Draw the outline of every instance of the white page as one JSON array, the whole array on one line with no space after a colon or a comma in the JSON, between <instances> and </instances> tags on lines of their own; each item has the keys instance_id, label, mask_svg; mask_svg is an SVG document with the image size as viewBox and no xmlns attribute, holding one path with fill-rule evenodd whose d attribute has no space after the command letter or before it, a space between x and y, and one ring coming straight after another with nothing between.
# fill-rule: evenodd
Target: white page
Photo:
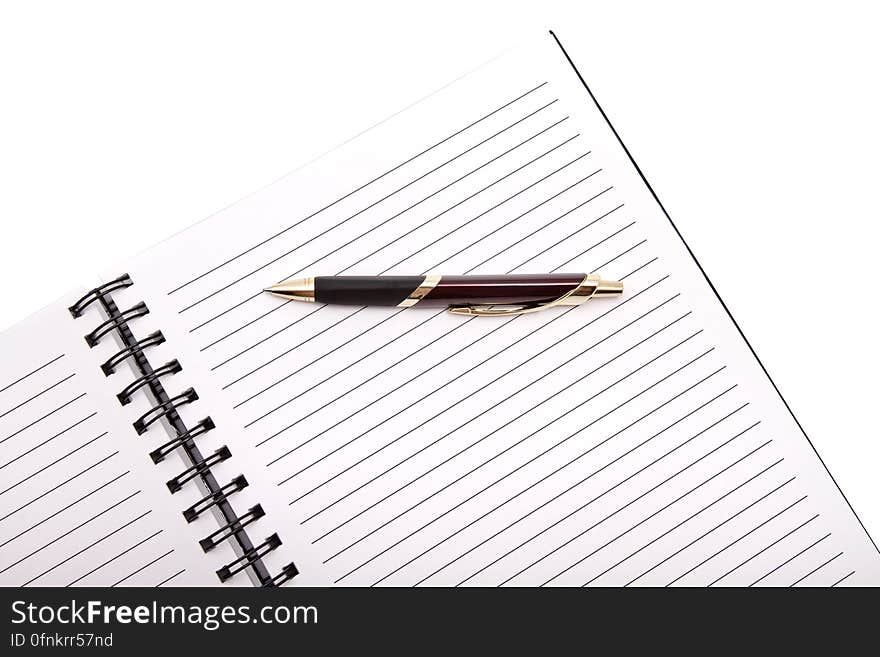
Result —
<instances>
[{"instance_id":1,"label":"white page","mask_svg":"<svg viewBox=\"0 0 880 657\"><path fill-rule=\"evenodd\" d=\"M235 458L218 466L223 479L243 470L253 484L246 492L268 509L253 533L279 531L285 545L267 557L271 570L294 558L300 584L387 585L823 585L880 583L880 561L873 545L553 38L547 36L488 64L306 167L216 215L125 265L190 375ZM624 298L512 318L467 318L433 310L338 307L282 302L259 290L291 275L545 272L594 272L626 282Z\"/></svg>"},{"instance_id":2,"label":"white page","mask_svg":"<svg viewBox=\"0 0 880 657\"><path fill-rule=\"evenodd\" d=\"M0 391L0 584L22 586L129 586L200 585L210 582L212 564L205 558L170 495L147 457L147 449L120 413L122 409L113 394L133 378L124 366L112 377L105 378L98 365L119 348L110 338L90 351L82 337L103 321L94 307L75 322L66 308L84 291L76 291L0 336L0 359L3 363ZM139 327L148 318L131 321ZM143 400L132 408L145 408Z\"/></svg>"}]
</instances>

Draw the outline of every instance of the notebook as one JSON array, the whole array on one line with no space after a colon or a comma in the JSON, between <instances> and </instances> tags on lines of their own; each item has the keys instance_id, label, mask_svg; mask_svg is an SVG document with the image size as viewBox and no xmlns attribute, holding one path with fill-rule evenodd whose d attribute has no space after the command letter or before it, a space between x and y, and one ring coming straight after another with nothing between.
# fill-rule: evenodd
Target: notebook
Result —
<instances>
[{"instance_id":1,"label":"notebook","mask_svg":"<svg viewBox=\"0 0 880 657\"><path fill-rule=\"evenodd\" d=\"M303 168L84 285L6 333L0 338L0 582L6 585L90 585L597 586L824 586L880 584L878 550L817 455L555 36L549 33L478 68ZM626 284L623 297L513 317L467 317L440 310L292 304L260 290L293 275L528 273L593 271Z\"/></svg>"}]
</instances>

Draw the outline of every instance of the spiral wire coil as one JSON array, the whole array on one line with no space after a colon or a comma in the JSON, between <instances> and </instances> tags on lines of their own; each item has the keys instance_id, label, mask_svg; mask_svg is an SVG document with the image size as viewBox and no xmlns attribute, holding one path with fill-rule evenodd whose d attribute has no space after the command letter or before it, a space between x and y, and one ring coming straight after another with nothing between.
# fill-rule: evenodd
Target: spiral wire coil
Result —
<instances>
[{"instance_id":1,"label":"spiral wire coil","mask_svg":"<svg viewBox=\"0 0 880 657\"><path fill-rule=\"evenodd\" d=\"M221 583L248 569L259 584L266 587L279 586L292 579L299 573L292 561L273 577L262 559L283 544L275 532L256 545L245 529L266 515L259 503L241 515L237 515L230 502L230 498L249 485L244 475L238 475L225 485L219 484L211 469L215 465L232 457L231 451L224 445L205 457L194 440L215 428L214 421L208 416L191 427L187 427L177 409L200 399L193 387L171 397L166 391L162 379L179 373L183 369L177 358L154 369L146 355L146 350L166 341L160 330L137 340L132 332L128 322L151 312L143 301L121 312L112 297L112 293L133 285L132 279L126 274L93 289L68 309L76 319L93 303L99 303L107 319L85 337L87 344L94 348L104 337L116 333L124 347L100 366L105 375L110 376L121 363L131 360L140 375L116 396L122 406L129 404L134 394L141 390L149 393L154 405L132 424L138 436L147 433L153 424L163 419L173 432L174 437L149 453L154 463L158 463L171 453L181 450L190 466L165 484L173 495L190 482L198 480L207 492L203 497L182 512L187 523L195 521L202 513L212 509L216 511L222 525L216 531L198 542L206 553L227 540L232 542L239 557L216 571Z\"/></svg>"}]
</instances>

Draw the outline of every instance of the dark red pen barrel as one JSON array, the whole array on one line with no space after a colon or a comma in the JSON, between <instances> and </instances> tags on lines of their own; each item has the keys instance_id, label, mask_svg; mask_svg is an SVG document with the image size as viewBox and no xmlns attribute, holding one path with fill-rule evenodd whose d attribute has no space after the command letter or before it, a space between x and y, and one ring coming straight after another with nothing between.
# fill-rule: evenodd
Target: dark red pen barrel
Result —
<instances>
[{"instance_id":1,"label":"dark red pen barrel","mask_svg":"<svg viewBox=\"0 0 880 657\"><path fill-rule=\"evenodd\" d=\"M552 301L571 291L581 284L584 278L584 273L556 273L544 274L442 276L441 280L418 302L420 307L478 304L520 304Z\"/></svg>"}]
</instances>

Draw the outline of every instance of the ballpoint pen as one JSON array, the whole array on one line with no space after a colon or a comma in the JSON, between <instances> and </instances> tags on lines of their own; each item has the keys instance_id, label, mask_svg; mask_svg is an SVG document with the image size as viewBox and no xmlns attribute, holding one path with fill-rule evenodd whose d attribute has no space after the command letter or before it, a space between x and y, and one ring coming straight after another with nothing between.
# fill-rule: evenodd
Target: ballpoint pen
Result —
<instances>
[{"instance_id":1,"label":"ballpoint pen","mask_svg":"<svg viewBox=\"0 0 880 657\"><path fill-rule=\"evenodd\" d=\"M290 279L264 290L289 300L311 302L367 306L428 307L447 307L452 313L485 316L499 316L528 313L552 307L579 305L594 297L607 297L620 295L623 291L623 282L603 280L597 274L569 273L545 274L479 275L442 276L433 274L417 276L324 276Z\"/></svg>"}]
</instances>

